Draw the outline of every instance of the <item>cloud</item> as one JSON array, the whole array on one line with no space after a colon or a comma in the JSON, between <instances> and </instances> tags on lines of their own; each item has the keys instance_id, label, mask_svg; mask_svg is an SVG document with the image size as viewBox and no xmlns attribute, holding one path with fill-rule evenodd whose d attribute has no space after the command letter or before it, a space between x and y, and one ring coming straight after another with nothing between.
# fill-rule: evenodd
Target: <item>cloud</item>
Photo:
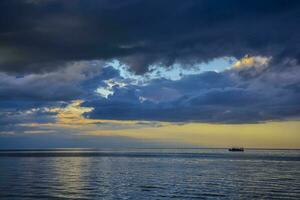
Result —
<instances>
[{"instance_id":1,"label":"cloud","mask_svg":"<svg viewBox=\"0 0 300 200\"><path fill-rule=\"evenodd\" d=\"M93 89L97 87L99 82L109 76L114 75L115 71L111 68L102 69L106 66L103 62L95 61L73 62L69 63L60 70L48 73L38 74L30 74L22 76L15 76L4 73L0 73L0 102L13 100L26 102L35 101L43 102L66 101L77 99L84 96L88 96L90 91L87 89L89 88ZM99 81L95 80L100 79Z\"/></svg>"},{"instance_id":2,"label":"cloud","mask_svg":"<svg viewBox=\"0 0 300 200\"><path fill-rule=\"evenodd\" d=\"M225 123L253 123L270 120L281 120L299 117L300 105L300 101L299 89L300 81L299 77L300 69L293 61L286 62L284 66L271 66L264 64L267 58L258 57L254 57L248 66L230 69L219 73L215 72L206 72L194 75L187 75L178 80L154 79L145 85L128 85L124 87L116 87L107 98L96 98L92 100L88 100L82 105L94 108L92 111L85 114L86 117L96 119L138 120L147 120L175 122L188 122L193 121L202 122ZM262 62L264 66L264 71L257 72L257 67L263 66L257 62ZM256 74L256 76L245 76L248 74ZM241 61L242 65L246 61ZM276 71L281 68L280 72Z\"/></svg>"},{"instance_id":3,"label":"cloud","mask_svg":"<svg viewBox=\"0 0 300 200\"><path fill-rule=\"evenodd\" d=\"M256 68L267 67L271 59L272 58L259 56L254 56L252 57L248 55L246 55L246 56L236 62L233 66L233 67L238 69L241 68L245 68L254 67Z\"/></svg>"},{"instance_id":4,"label":"cloud","mask_svg":"<svg viewBox=\"0 0 300 200\"><path fill-rule=\"evenodd\" d=\"M2 85L0 89L0 109L3 113L26 112L31 109L54 109L56 113L55 121L59 121L60 116L64 114L60 109L67 111L74 100L81 102L72 109L76 114L83 107L88 107L87 111L79 114L85 117L78 119L86 125L87 121L92 124L100 120L103 129L103 120L165 121L170 122L189 122L193 121L200 122L227 123L250 123L271 120L281 120L299 117L300 67L294 59L289 59L275 65L269 58L259 56L253 57L247 56L233 65L239 63L239 67L235 67L219 72L212 71L184 74L178 79L167 78L163 76L151 76L148 71L144 76L131 74L129 69L110 66L102 62L97 61L73 62L68 66L57 71L41 74L34 74L17 77L2 73ZM114 124L106 126L110 129L112 126L125 128L127 127ZM25 120L26 123L31 123ZM3 116L8 119L14 120Z\"/></svg>"},{"instance_id":5,"label":"cloud","mask_svg":"<svg viewBox=\"0 0 300 200\"><path fill-rule=\"evenodd\" d=\"M55 112L49 112L48 109L44 108L24 108L18 109L18 105L14 106L16 107L10 108L0 108L0 135L8 135L23 134L29 131L47 131L42 128L40 129L36 129L32 130L32 128L26 126L27 124L36 123L54 123L56 120ZM46 130L49 131L51 130Z\"/></svg>"},{"instance_id":6,"label":"cloud","mask_svg":"<svg viewBox=\"0 0 300 200\"><path fill-rule=\"evenodd\" d=\"M58 110L55 111L54 108L60 108L62 109L68 106L68 104L74 100L82 98L87 98L91 95L94 95L94 91L98 86L102 79L106 79L116 75L116 71L109 67L104 68L104 62L94 61L85 62L72 62L57 71L40 74L31 74L16 76L5 73L0 73L0 132L19 133L24 133L32 130L28 127L24 126L24 125L32 123L52 123L58 120L56 114ZM34 131L45 131L43 130L33 130Z\"/></svg>"},{"instance_id":7,"label":"cloud","mask_svg":"<svg viewBox=\"0 0 300 200\"><path fill-rule=\"evenodd\" d=\"M105 60L118 58L121 62L129 65L131 70L138 74L142 74L148 71L150 66L155 64L168 66L174 63L180 63L185 66L190 64L208 61L212 59L226 56L240 58L247 54L274 58L274 62L287 58L299 60L299 18L300 3L296 0L268 0L264 1L254 0L247 0L242 2L238 0L220 1L215 0L169 1L131 0L127 1L93 0L88 1L82 0L69 1L65 0L30 0L26 1L10 0L2 0L0 4L0 18L5 20L0 21L1 30L0 35L1 44L0 49L0 71L12 73L43 73L56 70L65 67L65 63L77 61L101 59ZM13 15L16 11L19 15Z\"/></svg>"},{"instance_id":8,"label":"cloud","mask_svg":"<svg viewBox=\"0 0 300 200\"><path fill-rule=\"evenodd\" d=\"M254 77L260 74L265 70L269 68L269 67L273 65L269 65L272 58L270 57L256 56L252 56L246 55L246 56L237 61L233 64L233 68L238 71L245 77Z\"/></svg>"},{"instance_id":9,"label":"cloud","mask_svg":"<svg viewBox=\"0 0 300 200\"><path fill-rule=\"evenodd\" d=\"M105 129L130 127L102 120L127 120L156 122L161 121L176 122L251 123L269 120L282 120L299 117L300 99L299 30L300 1L269 0L263 1L242 1L237 0L221 1L214 0L168 1L132 0L124 1L115 0L91 1L77 0L30 0L26 1L4 0L0 2L0 20L0 40L0 120L2 133L10 133L14 130L29 133L51 131L50 127L41 130L23 125L34 123L47 125L61 123L60 116L78 100L77 110L86 107L90 109L74 121L94 124ZM221 63L221 67L213 66ZM134 123L133 127L141 127Z\"/></svg>"}]
</instances>

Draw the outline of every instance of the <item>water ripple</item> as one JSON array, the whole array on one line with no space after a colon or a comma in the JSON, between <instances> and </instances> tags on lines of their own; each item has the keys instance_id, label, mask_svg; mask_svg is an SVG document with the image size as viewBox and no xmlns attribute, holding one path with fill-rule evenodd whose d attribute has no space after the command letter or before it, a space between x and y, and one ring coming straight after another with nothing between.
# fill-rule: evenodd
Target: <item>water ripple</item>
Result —
<instances>
[{"instance_id":1,"label":"water ripple","mask_svg":"<svg viewBox=\"0 0 300 200\"><path fill-rule=\"evenodd\" d=\"M184 152L177 150L112 152L78 150L74 151L27 151L23 152L15 151L0 151L0 199L18 200L29 199L73 199L77 200L98 199L300 199L300 174L299 151L277 151L273 152L265 151L252 151L243 153L231 154L224 150L207 151L199 150Z\"/></svg>"}]
</instances>

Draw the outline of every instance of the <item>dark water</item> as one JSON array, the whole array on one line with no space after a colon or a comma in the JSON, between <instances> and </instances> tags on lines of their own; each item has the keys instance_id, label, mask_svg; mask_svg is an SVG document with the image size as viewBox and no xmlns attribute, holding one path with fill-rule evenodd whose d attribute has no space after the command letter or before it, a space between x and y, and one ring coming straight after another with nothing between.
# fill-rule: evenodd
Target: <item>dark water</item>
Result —
<instances>
[{"instance_id":1,"label":"dark water","mask_svg":"<svg viewBox=\"0 0 300 200\"><path fill-rule=\"evenodd\" d=\"M174 149L162 149L149 150L145 149L109 151L100 150L72 149L73 150L29 151L0 151L0 199L106 199L300 199L300 151L250 150L243 152L229 152L224 149L213 150L207 149L186 150Z\"/></svg>"}]
</instances>

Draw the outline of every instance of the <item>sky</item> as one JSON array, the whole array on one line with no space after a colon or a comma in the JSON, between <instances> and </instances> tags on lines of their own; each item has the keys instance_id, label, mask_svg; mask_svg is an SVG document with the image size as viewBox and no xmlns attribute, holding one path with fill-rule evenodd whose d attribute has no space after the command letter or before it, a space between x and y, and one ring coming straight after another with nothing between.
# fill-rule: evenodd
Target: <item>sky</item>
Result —
<instances>
[{"instance_id":1,"label":"sky","mask_svg":"<svg viewBox=\"0 0 300 200\"><path fill-rule=\"evenodd\" d=\"M177 0L167 1L151 0L0 0L0 148L56 148L77 147L83 148L164 147L221 147L242 146L248 148L300 148L300 27L300 0L191 0L187 1Z\"/></svg>"}]
</instances>

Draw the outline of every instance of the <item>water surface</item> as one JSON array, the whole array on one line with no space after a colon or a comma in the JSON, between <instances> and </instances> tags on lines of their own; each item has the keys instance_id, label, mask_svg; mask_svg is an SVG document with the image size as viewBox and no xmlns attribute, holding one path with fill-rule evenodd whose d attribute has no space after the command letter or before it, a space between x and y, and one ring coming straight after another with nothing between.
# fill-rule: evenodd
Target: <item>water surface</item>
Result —
<instances>
[{"instance_id":1,"label":"water surface","mask_svg":"<svg viewBox=\"0 0 300 200\"><path fill-rule=\"evenodd\" d=\"M0 199L107 199L300 199L300 150L248 150L244 152L229 152L225 149L121 149L117 150L77 149L53 149L51 150L22 150L0 151Z\"/></svg>"}]
</instances>

